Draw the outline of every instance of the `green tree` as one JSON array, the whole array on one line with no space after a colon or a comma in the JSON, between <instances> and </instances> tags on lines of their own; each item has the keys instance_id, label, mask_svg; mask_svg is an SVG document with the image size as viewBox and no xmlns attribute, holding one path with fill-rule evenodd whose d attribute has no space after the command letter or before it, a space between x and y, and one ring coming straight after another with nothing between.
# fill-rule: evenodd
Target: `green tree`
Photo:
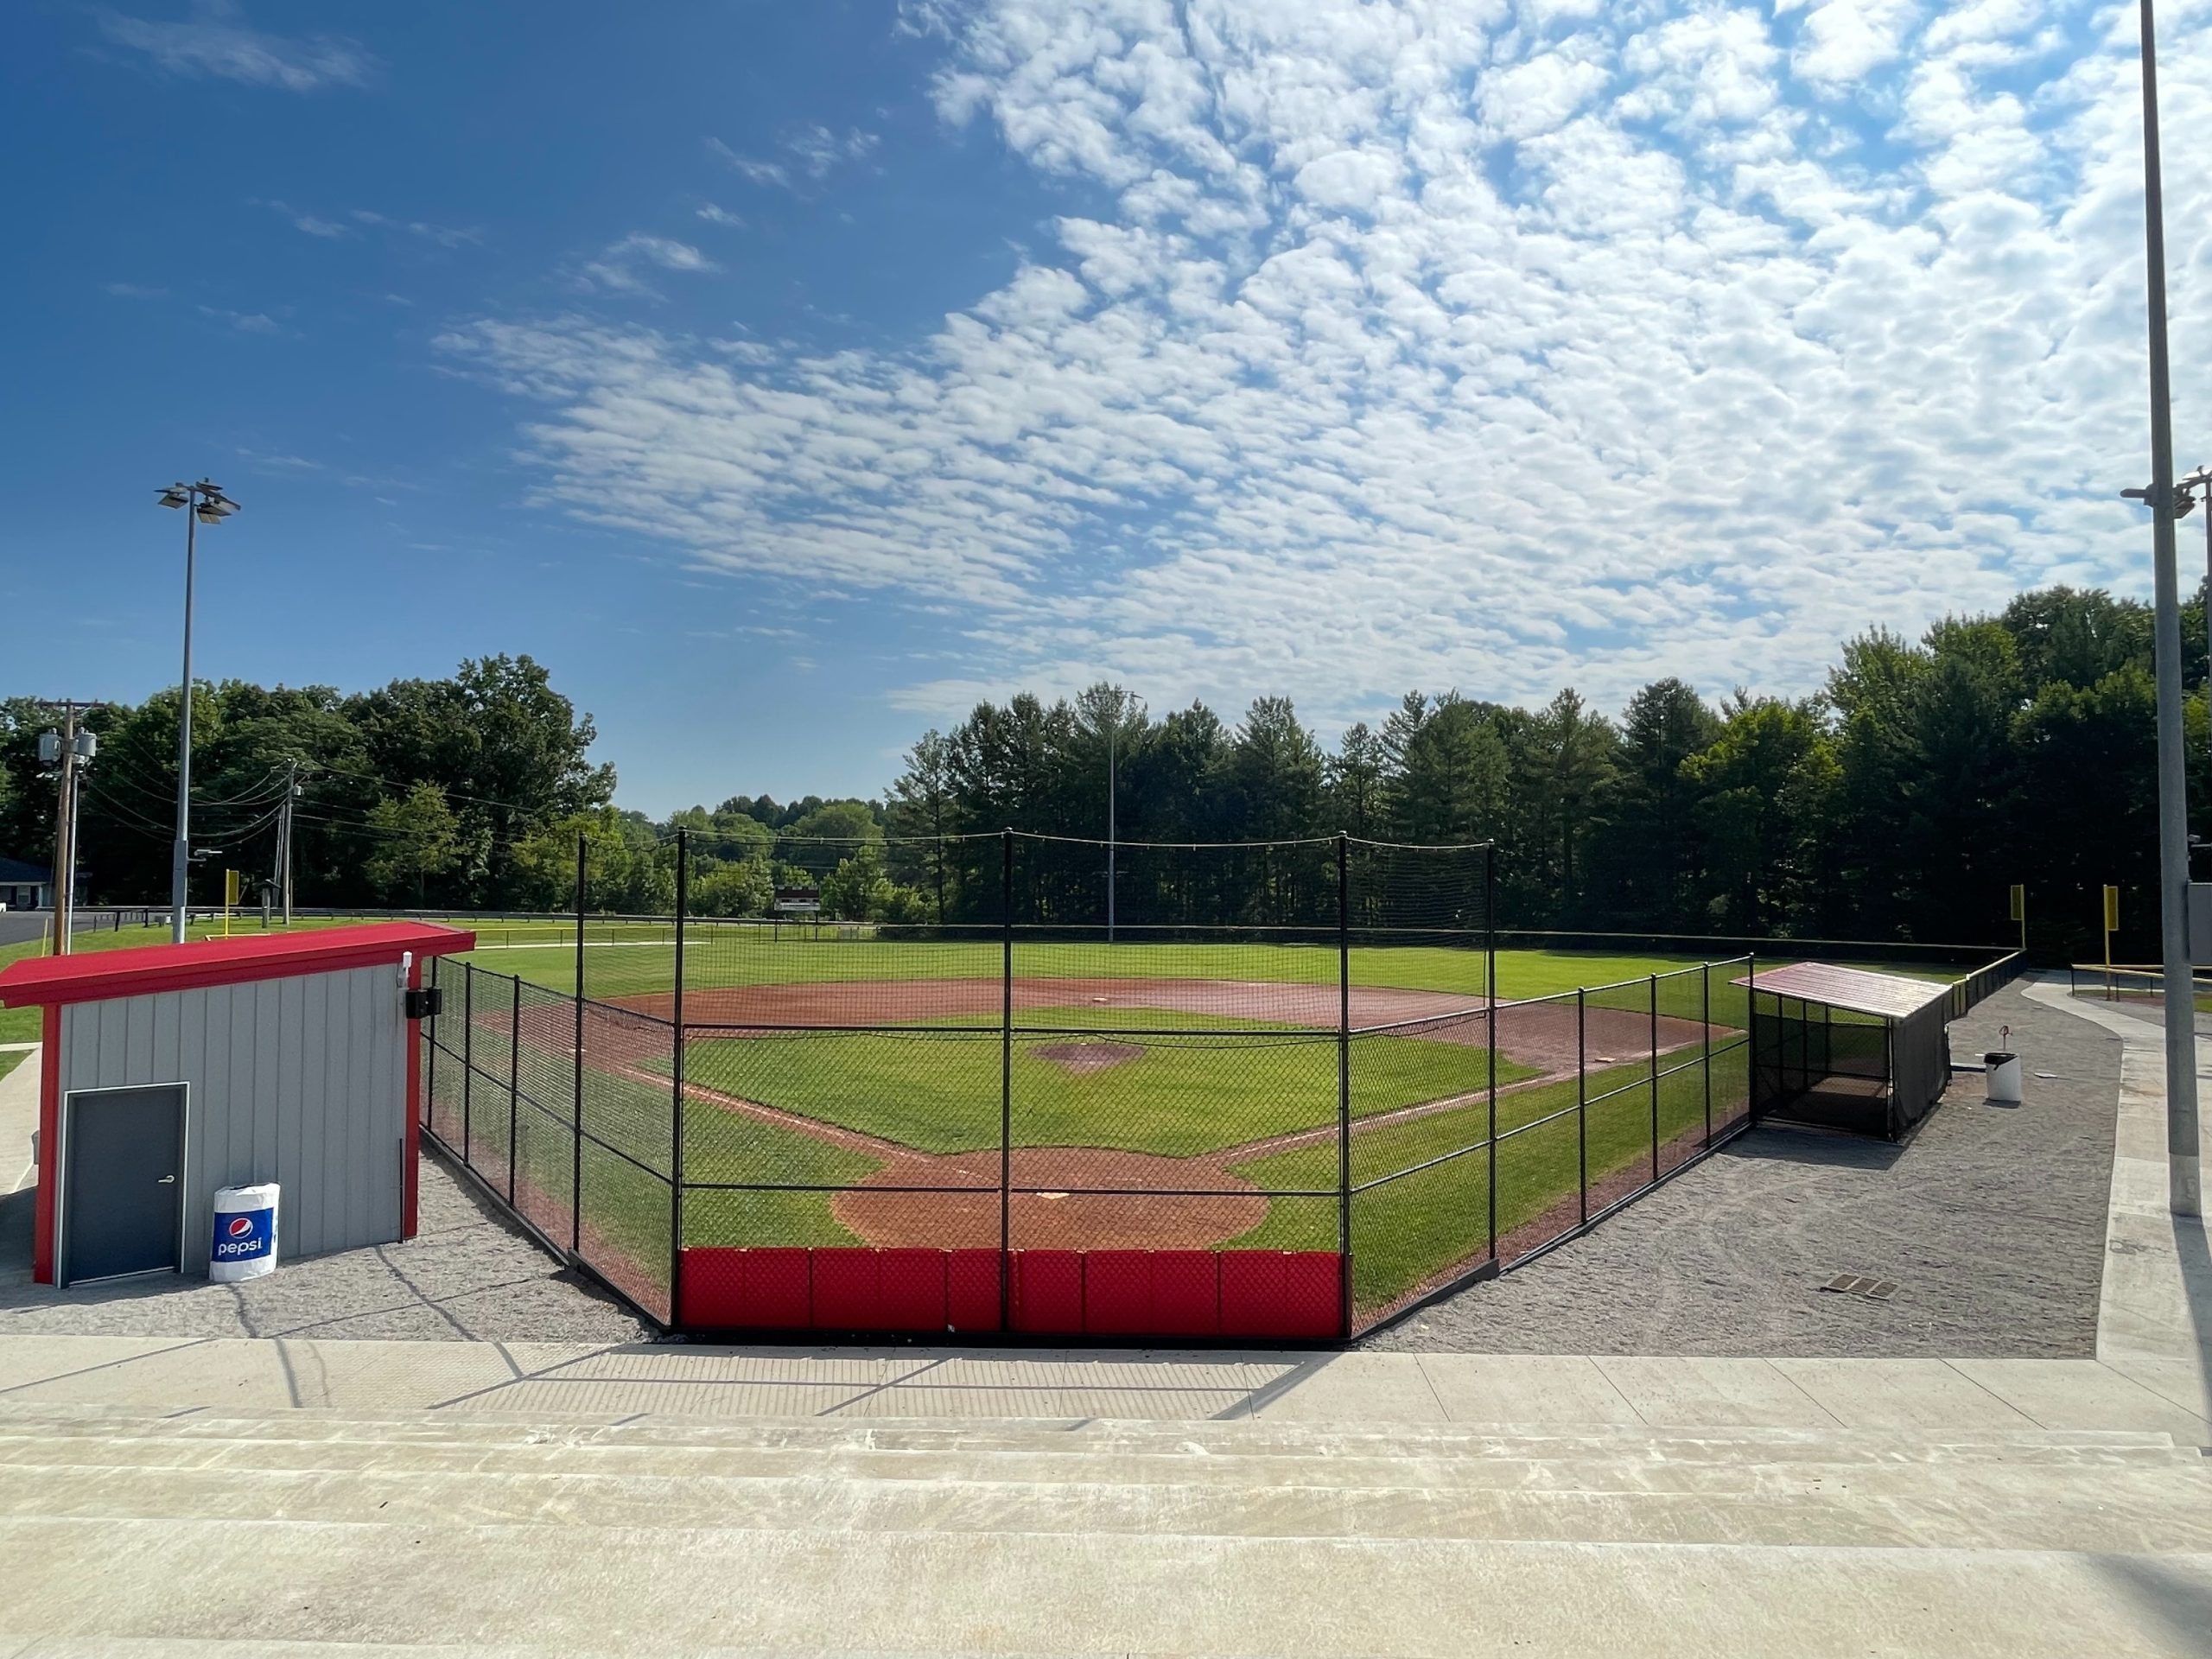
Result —
<instances>
[{"instance_id":1,"label":"green tree","mask_svg":"<svg viewBox=\"0 0 2212 1659\"><path fill-rule=\"evenodd\" d=\"M388 897L404 898L410 891L418 906L427 903L427 880L452 869L460 857L458 822L446 801L443 790L433 784L418 784L402 796L388 797L378 802L369 813L366 828L374 842L363 864L370 880Z\"/></svg>"}]
</instances>

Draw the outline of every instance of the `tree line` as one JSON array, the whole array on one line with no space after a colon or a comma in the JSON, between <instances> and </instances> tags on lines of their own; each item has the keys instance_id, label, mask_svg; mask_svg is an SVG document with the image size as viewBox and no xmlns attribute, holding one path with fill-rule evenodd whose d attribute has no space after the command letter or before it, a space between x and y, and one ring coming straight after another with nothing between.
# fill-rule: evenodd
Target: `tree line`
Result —
<instances>
[{"instance_id":1,"label":"tree line","mask_svg":"<svg viewBox=\"0 0 2212 1659\"><path fill-rule=\"evenodd\" d=\"M1878 629L1848 640L1817 694L1790 699L1740 690L1714 703L1676 677L1649 683L1610 714L1568 688L1534 709L1443 690L1408 692L1386 717L1325 745L1285 697L1260 696L1233 721L1199 703L1155 716L1130 690L1103 683L1064 701L1020 695L918 739L880 801L735 796L655 819L616 807L614 769L588 759L595 729L527 656L465 661L450 678L401 680L363 694L226 682L194 687L194 901L215 903L224 868L271 874L283 798L292 796L296 898L303 905L560 911L572 905L580 836L593 909L665 913L675 903L674 832L689 831L690 909L701 916L765 915L782 887L814 887L830 915L902 923L984 923L1001 913L997 831L1104 839L1110 773L1117 841L1179 845L1314 840L1340 833L1382 843L1497 842L1500 921L1528 929L1993 943L2008 938L2007 888L2025 883L2038 955L2093 956L2101 884L2123 888L2121 957L2155 954L2155 710L2149 608L2102 592L2057 587L2020 594L1998 615L1945 619L1915 641ZM174 691L87 715L103 746L85 779L79 860L95 902L159 903L168 895L178 707ZM0 855L50 862L55 797L35 751L52 714L22 697L0 702ZM2211 820L2202 592L2183 615L2191 791L2199 828ZM1255 918L1255 893L1305 904L1327 883L1281 856L1244 865L1206 899L1224 921ZM1068 905L1097 909L1103 878L1090 851L1059 858ZM1166 879L1135 845L1116 855L1123 911Z\"/></svg>"},{"instance_id":2,"label":"tree line","mask_svg":"<svg viewBox=\"0 0 2212 1659\"><path fill-rule=\"evenodd\" d=\"M2009 887L2024 883L2038 956L2094 957L2102 885L2122 887L2121 960L2156 954L2155 700L2150 608L2099 591L2057 587L2018 595L1999 615L1945 619L1916 641L1878 629L1848 640L1819 693L1794 699L1738 691L1714 704L1673 677L1643 686L1611 716L1569 688L1533 709L1444 691L1408 693L1379 724L1357 723L1326 749L1284 698L1260 697L1232 724L1201 703L1156 718L1124 688L1102 683L1064 702L1019 696L918 741L887 797L886 823L894 836L924 837L1007 827L1047 834L1103 833L1110 754L1118 836L1129 842L1210 842L1349 835L1389 842L1496 842L1502 923L1529 929L1992 944L2010 939ZM917 907L967 919L996 913L994 874L982 859L935 856L925 842L894 842L890 873ZM2183 614L2190 789L2198 829L2212 823L2202 591Z\"/></svg>"}]
</instances>

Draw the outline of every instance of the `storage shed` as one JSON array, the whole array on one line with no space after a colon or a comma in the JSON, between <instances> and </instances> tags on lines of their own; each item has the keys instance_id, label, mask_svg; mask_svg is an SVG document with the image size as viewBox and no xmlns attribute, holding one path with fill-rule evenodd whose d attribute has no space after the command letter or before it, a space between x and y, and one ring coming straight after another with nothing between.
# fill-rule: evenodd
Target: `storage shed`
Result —
<instances>
[{"instance_id":1,"label":"storage shed","mask_svg":"<svg viewBox=\"0 0 2212 1659\"><path fill-rule=\"evenodd\" d=\"M1754 1122L1773 1118L1897 1141L1933 1107L1952 1079L1947 1026L1956 998L1950 982L1802 961L1735 980L1749 992L1751 1042L1751 1112Z\"/></svg>"},{"instance_id":2,"label":"storage shed","mask_svg":"<svg viewBox=\"0 0 2212 1659\"><path fill-rule=\"evenodd\" d=\"M225 1186L274 1181L281 1185L280 1252L288 1258L394 1241L415 1234L419 1027L408 1006L426 957L472 949L474 934L421 923L394 922L22 960L0 971L0 1004L43 1007L33 1278L55 1285L169 1270L205 1276L215 1192Z\"/></svg>"}]
</instances>

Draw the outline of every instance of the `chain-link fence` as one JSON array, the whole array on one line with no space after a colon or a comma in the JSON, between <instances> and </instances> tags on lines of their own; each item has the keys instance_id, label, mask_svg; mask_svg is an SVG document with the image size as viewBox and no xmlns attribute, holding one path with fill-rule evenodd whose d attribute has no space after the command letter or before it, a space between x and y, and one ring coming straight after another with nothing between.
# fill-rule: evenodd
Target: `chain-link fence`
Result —
<instances>
[{"instance_id":1,"label":"chain-link fence","mask_svg":"<svg viewBox=\"0 0 2212 1659\"><path fill-rule=\"evenodd\" d=\"M692 885L721 874L679 837L674 916L616 919L593 914L583 849L577 912L560 929L522 918L483 931L474 960L432 966L442 1003L424 1043L423 1126L542 1238L664 1324L690 1327L1294 1339L1351 1335L1556 1243L1746 1125L1745 958L1509 1001L1498 994L1491 847L1412 848L1334 838L1225 846L1137 846L1006 834L884 845L866 855L902 873L904 899L874 919L822 918L823 887L841 911L869 907L858 851L824 867L818 887L782 871L775 915L702 918ZM1543 973L1573 974L1577 959L1541 956Z\"/></svg>"}]
</instances>

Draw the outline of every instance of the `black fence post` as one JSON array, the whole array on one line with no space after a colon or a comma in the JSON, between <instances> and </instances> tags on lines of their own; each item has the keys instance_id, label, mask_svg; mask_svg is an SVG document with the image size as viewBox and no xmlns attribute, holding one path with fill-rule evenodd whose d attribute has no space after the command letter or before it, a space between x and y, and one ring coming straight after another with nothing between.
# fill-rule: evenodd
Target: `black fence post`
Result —
<instances>
[{"instance_id":1,"label":"black fence post","mask_svg":"<svg viewBox=\"0 0 2212 1659\"><path fill-rule=\"evenodd\" d=\"M1586 1041L1586 988L1577 988L1577 1080L1578 1185L1580 1221L1586 1227L1588 1220L1586 1121L1587 1087Z\"/></svg>"},{"instance_id":2,"label":"black fence post","mask_svg":"<svg viewBox=\"0 0 2212 1659\"><path fill-rule=\"evenodd\" d=\"M471 1121L473 1070L473 988L475 971L473 963L463 963L463 1052L462 1055L463 1112L461 1154L464 1165L474 1167Z\"/></svg>"},{"instance_id":3,"label":"black fence post","mask_svg":"<svg viewBox=\"0 0 2212 1659\"><path fill-rule=\"evenodd\" d=\"M674 936L674 984L672 1010L672 1103L671 1179L670 1323L681 1324L685 1125L685 1030L684 1020L686 913L688 904L688 832L680 829L677 832Z\"/></svg>"},{"instance_id":4,"label":"black fence post","mask_svg":"<svg viewBox=\"0 0 2212 1659\"><path fill-rule=\"evenodd\" d=\"M1649 978L1649 1016L1650 1128L1651 1178L1656 1184L1660 1175L1660 1076L1658 1026L1658 976L1655 972Z\"/></svg>"},{"instance_id":5,"label":"black fence post","mask_svg":"<svg viewBox=\"0 0 2212 1659\"><path fill-rule=\"evenodd\" d=\"M436 1060L442 1037L439 1017L434 1015L426 1022L425 1044L428 1050L422 1105L422 1124L435 1135L435 1079ZM428 982L434 990L440 987L442 956L429 958Z\"/></svg>"},{"instance_id":6,"label":"black fence post","mask_svg":"<svg viewBox=\"0 0 2212 1659\"><path fill-rule=\"evenodd\" d=\"M1351 1129L1351 1090L1348 836L1340 830L1337 837L1338 925L1339 966L1339 1012L1338 1082L1340 1293L1342 1334L1348 1338L1352 1332L1353 1311Z\"/></svg>"},{"instance_id":7,"label":"black fence post","mask_svg":"<svg viewBox=\"0 0 2212 1659\"><path fill-rule=\"evenodd\" d=\"M1002 832L1002 994L1001 1000L1001 1248L1000 1264L1001 1331L1011 1329L1011 1245L1012 1036L1014 988L1014 836L1010 828Z\"/></svg>"},{"instance_id":8,"label":"black fence post","mask_svg":"<svg viewBox=\"0 0 2212 1659\"><path fill-rule=\"evenodd\" d=\"M1496 901L1496 847L1493 842L1484 849L1484 896L1487 1107L1486 1228L1490 1260L1495 1262L1497 1257L1497 1195L1498 1192L1497 1113L1497 1010Z\"/></svg>"},{"instance_id":9,"label":"black fence post","mask_svg":"<svg viewBox=\"0 0 2212 1659\"><path fill-rule=\"evenodd\" d=\"M1748 1125L1755 1127L1758 1120L1762 1057L1759 1038L1757 998L1755 952L1747 951L1745 957L1747 1066L1746 1117Z\"/></svg>"},{"instance_id":10,"label":"black fence post","mask_svg":"<svg viewBox=\"0 0 2212 1659\"><path fill-rule=\"evenodd\" d=\"M519 1032L522 1010L521 975L513 976L512 992L509 1125L507 1200L511 1209L515 1205L517 1187L516 1163L518 1155Z\"/></svg>"},{"instance_id":11,"label":"black fence post","mask_svg":"<svg viewBox=\"0 0 2212 1659\"><path fill-rule=\"evenodd\" d=\"M1701 963L1701 1009L1700 1029L1702 1055L1701 1063L1704 1100L1704 1147L1709 1150L1713 1141L1712 1119L1712 1089L1713 1032L1711 1020L1710 978L1712 963Z\"/></svg>"},{"instance_id":12,"label":"black fence post","mask_svg":"<svg viewBox=\"0 0 2212 1659\"><path fill-rule=\"evenodd\" d=\"M575 982L574 1007L574 1069L573 1073L571 1255L580 1255L581 1238L582 1116L584 1103L585 995L586 989L585 934L588 868L588 835L580 831L577 841L576 885Z\"/></svg>"}]
</instances>

